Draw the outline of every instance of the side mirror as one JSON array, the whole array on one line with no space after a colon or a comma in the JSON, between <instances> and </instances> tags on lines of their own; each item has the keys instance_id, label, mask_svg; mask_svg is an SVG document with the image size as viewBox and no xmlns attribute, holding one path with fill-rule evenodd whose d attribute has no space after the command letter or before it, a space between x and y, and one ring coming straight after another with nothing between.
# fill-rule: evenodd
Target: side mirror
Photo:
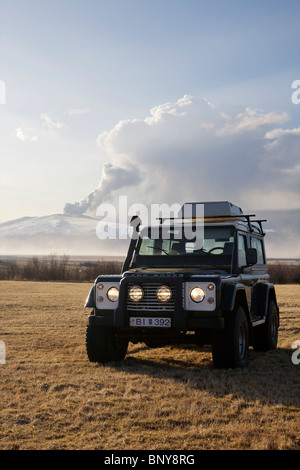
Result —
<instances>
[{"instance_id":1,"label":"side mirror","mask_svg":"<svg viewBox=\"0 0 300 470\"><path fill-rule=\"evenodd\" d=\"M246 256L247 266L251 266L256 264L257 262L257 252L256 248L248 248L246 251Z\"/></svg>"}]
</instances>

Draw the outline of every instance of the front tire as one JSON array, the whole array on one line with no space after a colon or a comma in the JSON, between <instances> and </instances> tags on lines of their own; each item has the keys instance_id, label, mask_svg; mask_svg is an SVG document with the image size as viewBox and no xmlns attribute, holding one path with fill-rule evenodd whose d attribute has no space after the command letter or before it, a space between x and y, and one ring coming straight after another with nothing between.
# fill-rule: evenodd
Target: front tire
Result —
<instances>
[{"instance_id":1,"label":"front tire","mask_svg":"<svg viewBox=\"0 0 300 470\"><path fill-rule=\"evenodd\" d=\"M125 358L128 346L128 340L118 335L117 331L114 327L108 326L88 325L86 332L86 344L87 354L90 362L104 363L114 361L120 361Z\"/></svg>"},{"instance_id":2,"label":"front tire","mask_svg":"<svg viewBox=\"0 0 300 470\"><path fill-rule=\"evenodd\" d=\"M215 334L213 340L212 347L212 351L214 366L218 368L226 368L247 367L249 362L249 329L247 317L243 307L239 306L234 312L227 312L225 319L225 329L222 331Z\"/></svg>"}]
</instances>

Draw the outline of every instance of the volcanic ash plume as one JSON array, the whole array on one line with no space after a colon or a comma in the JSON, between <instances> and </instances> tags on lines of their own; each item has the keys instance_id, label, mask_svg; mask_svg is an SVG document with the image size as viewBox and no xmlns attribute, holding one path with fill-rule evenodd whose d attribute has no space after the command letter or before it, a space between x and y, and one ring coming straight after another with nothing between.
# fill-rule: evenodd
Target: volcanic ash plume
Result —
<instances>
[{"instance_id":1,"label":"volcanic ash plume","mask_svg":"<svg viewBox=\"0 0 300 470\"><path fill-rule=\"evenodd\" d=\"M119 195L126 195L130 204L137 202L145 204L182 202L193 200L229 200L246 210L261 209L295 209L299 207L299 179L300 129L285 129L280 127L290 119L286 113L265 112L234 105L214 106L206 100L185 95L175 103L167 103L154 107L145 119L132 119L119 122L114 128L99 135L97 143L107 154L109 163L105 163L98 187L81 201L65 205L65 214L84 214L95 215L97 206L105 201L115 203Z\"/></svg>"}]
</instances>

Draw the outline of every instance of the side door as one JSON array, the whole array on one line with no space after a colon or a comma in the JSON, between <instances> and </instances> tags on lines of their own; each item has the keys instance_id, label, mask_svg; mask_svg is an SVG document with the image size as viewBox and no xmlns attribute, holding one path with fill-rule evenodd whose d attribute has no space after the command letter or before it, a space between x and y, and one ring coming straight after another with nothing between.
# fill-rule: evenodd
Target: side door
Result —
<instances>
[{"instance_id":1,"label":"side door","mask_svg":"<svg viewBox=\"0 0 300 470\"><path fill-rule=\"evenodd\" d=\"M259 318L258 315L257 296L259 291L254 288L259 285L258 283L266 281L267 283L269 278L267 272L266 255L265 257L264 243L262 237L255 233L249 235L250 248L256 248L257 254L257 263L251 267L250 271L252 276L252 302L251 307L250 314L253 320Z\"/></svg>"},{"instance_id":2,"label":"side door","mask_svg":"<svg viewBox=\"0 0 300 470\"><path fill-rule=\"evenodd\" d=\"M252 288L253 281L251 271L249 267L247 267L246 251L249 246L248 234L244 232L238 231L237 234L237 258L238 266L241 270L240 274L240 278L245 287L245 291L246 295L249 312L251 312Z\"/></svg>"},{"instance_id":3,"label":"side door","mask_svg":"<svg viewBox=\"0 0 300 470\"><path fill-rule=\"evenodd\" d=\"M257 262L255 266L254 264L253 269L252 268L253 273L262 274L266 273L267 269L264 245L262 238L253 234L251 236L251 247L256 249L257 251Z\"/></svg>"}]
</instances>

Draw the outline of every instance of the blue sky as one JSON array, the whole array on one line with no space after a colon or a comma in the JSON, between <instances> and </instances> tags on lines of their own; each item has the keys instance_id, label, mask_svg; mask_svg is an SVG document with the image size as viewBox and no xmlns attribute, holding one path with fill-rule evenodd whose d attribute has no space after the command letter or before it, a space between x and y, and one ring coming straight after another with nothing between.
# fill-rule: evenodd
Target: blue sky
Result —
<instances>
[{"instance_id":1,"label":"blue sky","mask_svg":"<svg viewBox=\"0 0 300 470\"><path fill-rule=\"evenodd\" d=\"M300 106L291 102L291 83L300 78L300 1L242 0L197 1L193 0L128 0L108 1L84 0L1 0L1 67L0 78L6 87L6 101L1 106L1 190L0 221L21 217L62 212L65 204L83 199L99 185L104 165L111 157L106 147L99 147L96 140L104 131L110 132L122 120L145 120L153 107L176 102L185 95L206 99L218 105L225 103L262 110L266 113L288 114L289 120L276 118L275 128L296 129L300 126ZM286 174L298 165L293 160L288 168L280 168Z\"/></svg>"}]
</instances>

